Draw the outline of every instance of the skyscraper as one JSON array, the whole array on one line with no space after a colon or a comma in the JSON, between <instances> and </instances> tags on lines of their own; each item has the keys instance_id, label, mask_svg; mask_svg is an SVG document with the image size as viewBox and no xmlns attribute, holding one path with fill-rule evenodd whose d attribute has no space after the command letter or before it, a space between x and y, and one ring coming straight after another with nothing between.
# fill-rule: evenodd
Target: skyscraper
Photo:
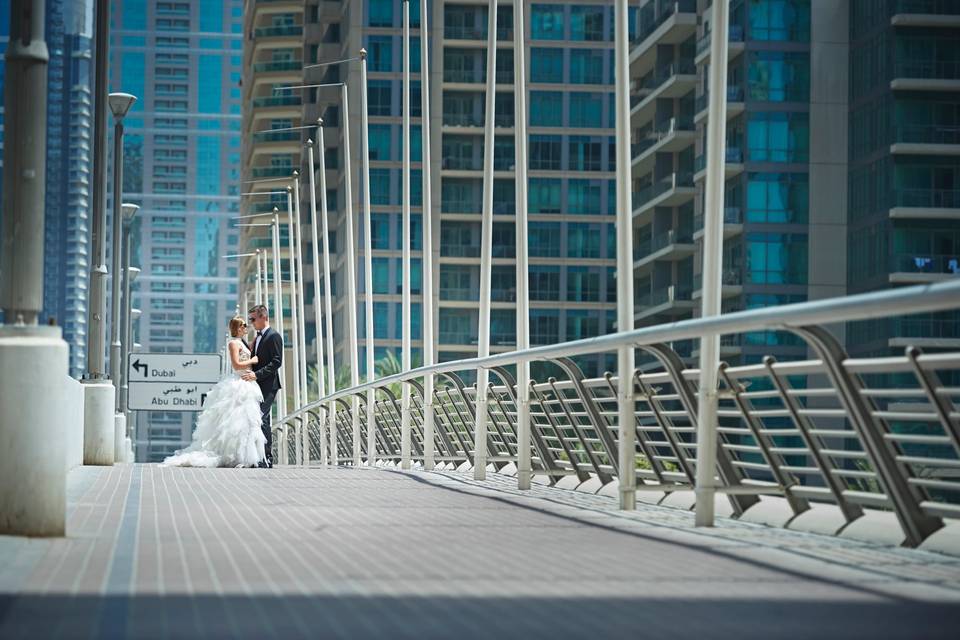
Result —
<instances>
[{"instance_id":1,"label":"skyscraper","mask_svg":"<svg viewBox=\"0 0 960 640\"><path fill-rule=\"evenodd\" d=\"M281 179L255 187L267 192L287 180L294 169L302 171L302 142L315 133L283 130L325 119L327 189L334 251L334 331L339 369L346 367L345 273L348 268L343 245L345 214L342 108L338 89L297 90L292 85L347 82L350 96L349 134L353 156L354 217L361 220L359 62L310 67L357 56L362 47L368 51L368 84L375 358L379 360L388 350L399 352L401 337L401 212L402 4L388 0L302 3L278 1L252 3L245 22L245 179ZM530 50L530 170L531 340L535 344L581 338L611 331L614 323L613 8L609 3L560 3L533 6L527 25ZM477 354L487 4L431 2L430 33L432 156L435 302L439 358L446 360ZM508 351L516 345L515 312L513 15L510 5L498 10L497 92L495 114L494 206L491 333L491 350ZM411 59L412 323L414 362L421 352L420 271L422 197L419 2L411 2ZM285 212L285 197L246 199L245 213L268 212L275 205ZM363 267L358 274L361 371L365 370ZM253 229L244 237L246 249L267 246L263 230ZM307 339L316 336L311 307L307 307ZM251 287L253 262L240 276ZM596 374L603 363L595 360L584 364ZM362 245L362 220L358 225L357 242Z\"/></svg>"},{"instance_id":2,"label":"skyscraper","mask_svg":"<svg viewBox=\"0 0 960 640\"><path fill-rule=\"evenodd\" d=\"M237 264L221 257L238 249L238 235L231 217L239 211L241 32L243 4L242 0L207 0L176 2L152 0L125 0L112 3L110 90L131 93L139 98L125 120L124 200L141 206L134 223L132 264L142 269L133 294L133 306L142 309L137 340L147 352L218 352L222 346L228 320L236 312ZM147 461L160 459L190 441L194 413L143 412L138 418L136 459Z\"/></svg>"}]
</instances>

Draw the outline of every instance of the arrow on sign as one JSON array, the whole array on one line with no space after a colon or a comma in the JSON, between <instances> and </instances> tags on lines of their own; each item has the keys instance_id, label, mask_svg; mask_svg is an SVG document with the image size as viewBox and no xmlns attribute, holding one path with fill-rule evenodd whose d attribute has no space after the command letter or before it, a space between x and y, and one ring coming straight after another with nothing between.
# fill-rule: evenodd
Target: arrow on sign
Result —
<instances>
[{"instance_id":1,"label":"arrow on sign","mask_svg":"<svg viewBox=\"0 0 960 640\"><path fill-rule=\"evenodd\" d=\"M135 370L139 370L142 366L142 372L145 378L147 377L148 369L148 365L141 363L138 358L132 365Z\"/></svg>"},{"instance_id":2,"label":"arrow on sign","mask_svg":"<svg viewBox=\"0 0 960 640\"><path fill-rule=\"evenodd\" d=\"M207 395L208 394L205 393L201 394L201 399L200 403L201 407L204 405Z\"/></svg>"}]
</instances>

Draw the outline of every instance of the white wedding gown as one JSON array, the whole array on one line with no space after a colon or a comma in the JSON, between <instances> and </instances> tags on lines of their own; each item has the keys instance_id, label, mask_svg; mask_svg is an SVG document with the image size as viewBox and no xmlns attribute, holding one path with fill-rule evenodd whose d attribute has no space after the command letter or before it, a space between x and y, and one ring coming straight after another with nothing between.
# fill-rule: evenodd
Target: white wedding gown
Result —
<instances>
[{"instance_id":1,"label":"white wedding gown","mask_svg":"<svg viewBox=\"0 0 960 640\"><path fill-rule=\"evenodd\" d=\"M255 466L265 458L264 451L266 439L261 430L261 411L262 393L256 382L242 380L237 370L225 377L213 387L207 396L204 408L198 418L191 445L164 460L160 466L203 467L228 467ZM250 359L250 352L242 341L238 340L240 360Z\"/></svg>"}]
</instances>

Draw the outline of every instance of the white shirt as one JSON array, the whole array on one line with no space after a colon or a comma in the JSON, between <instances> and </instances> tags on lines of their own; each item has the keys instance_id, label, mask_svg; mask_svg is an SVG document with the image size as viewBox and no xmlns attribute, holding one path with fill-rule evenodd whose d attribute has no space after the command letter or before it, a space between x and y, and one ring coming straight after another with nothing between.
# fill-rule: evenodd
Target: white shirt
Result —
<instances>
[{"instance_id":1,"label":"white shirt","mask_svg":"<svg viewBox=\"0 0 960 640\"><path fill-rule=\"evenodd\" d=\"M260 332L258 332L258 334L255 339L255 341L253 347L253 354L256 355L259 343L263 337L261 332L264 332L268 329L266 328Z\"/></svg>"}]
</instances>

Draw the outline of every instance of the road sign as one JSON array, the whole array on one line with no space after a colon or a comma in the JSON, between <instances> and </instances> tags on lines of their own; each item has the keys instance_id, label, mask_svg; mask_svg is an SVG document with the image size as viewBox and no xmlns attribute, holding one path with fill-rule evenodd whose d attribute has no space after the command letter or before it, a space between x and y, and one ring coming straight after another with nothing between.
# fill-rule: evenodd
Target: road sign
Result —
<instances>
[{"instance_id":1,"label":"road sign","mask_svg":"<svg viewBox=\"0 0 960 640\"><path fill-rule=\"evenodd\" d=\"M128 380L130 384L146 382L215 382L220 379L222 358L219 354L151 353L130 353L128 361Z\"/></svg>"},{"instance_id":2,"label":"road sign","mask_svg":"<svg viewBox=\"0 0 960 640\"><path fill-rule=\"evenodd\" d=\"M164 411L201 411L211 390L216 384L212 382L182 383L171 383L153 382L149 383L130 384L128 394L128 405L130 410Z\"/></svg>"},{"instance_id":3,"label":"road sign","mask_svg":"<svg viewBox=\"0 0 960 640\"><path fill-rule=\"evenodd\" d=\"M216 354L156 353L130 353L128 361L128 406L131 410L176 411L201 411L210 390L221 378L222 355Z\"/></svg>"}]
</instances>

